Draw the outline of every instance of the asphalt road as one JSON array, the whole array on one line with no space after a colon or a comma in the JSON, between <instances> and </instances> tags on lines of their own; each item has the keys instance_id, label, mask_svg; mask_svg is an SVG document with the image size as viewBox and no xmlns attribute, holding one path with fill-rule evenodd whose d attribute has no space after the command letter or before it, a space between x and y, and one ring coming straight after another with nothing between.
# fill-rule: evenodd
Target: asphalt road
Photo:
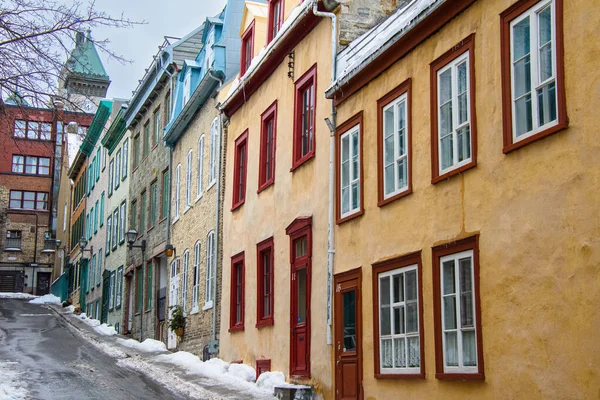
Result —
<instances>
[{"instance_id":1,"label":"asphalt road","mask_svg":"<svg viewBox=\"0 0 600 400\"><path fill-rule=\"evenodd\" d=\"M30 304L25 300L0 299L0 361L9 361L12 368L18 370L26 384L31 399L39 400L70 399L76 400L93 399L162 399L184 399L151 380L141 373L117 366L116 360L104 354L69 329L64 322L50 310L42 306Z\"/></svg>"}]
</instances>

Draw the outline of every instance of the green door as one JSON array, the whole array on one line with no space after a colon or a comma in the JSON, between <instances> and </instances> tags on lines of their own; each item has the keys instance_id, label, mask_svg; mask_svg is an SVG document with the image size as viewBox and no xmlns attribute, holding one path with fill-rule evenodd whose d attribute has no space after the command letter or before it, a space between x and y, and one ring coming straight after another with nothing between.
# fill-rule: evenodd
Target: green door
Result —
<instances>
[{"instance_id":1,"label":"green door","mask_svg":"<svg viewBox=\"0 0 600 400\"><path fill-rule=\"evenodd\" d=\"M101 323L107 323L107 320L109 308L110 284L110 271L105 270L103 274L102 298L101 311Z\"/></svg>"},{"instance_id":2,"label":"green door","mask_svg":"<svg viewBox=\"0 0 600 400\"><path fill-rule=\"evenodd\" d=\"M87 312L86 307L86 293L88 290L87 286L88 278L88 259L81 259L80 262L80 305L82 312Z\"/></svg>"}]
</instances>

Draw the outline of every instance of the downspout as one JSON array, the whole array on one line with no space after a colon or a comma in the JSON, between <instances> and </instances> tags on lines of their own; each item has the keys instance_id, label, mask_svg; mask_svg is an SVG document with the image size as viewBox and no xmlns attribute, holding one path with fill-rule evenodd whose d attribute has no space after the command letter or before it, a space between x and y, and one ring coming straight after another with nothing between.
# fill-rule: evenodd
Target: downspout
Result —
<instances>
[{"instance_id":1,"label":"downspout","mask_svg":"<svg viewBox=\"0 0 600 400\"><path fill-rule=\"evenodd\" d=\"M217 151L217 177L216 188L217 198L215 210L215 243L213 247L213 262L214 266L213 271L213 294L214 298L213 301L212 324L212 337L213 343L217 344L216 329L217 299L217 262L219 239L220 217L219 219L220 211L221 189L221 173L222 169L221 148L223 141L223 119L219 113L219 120L218 124L219 128L219 141ZM220 88L223 84L223 80L216 77L212 74L212 69L207 72L209 77L219 82Z\"/></svg>"},{"instance_id":2,"label":"downspout","mask_svg":"<svg viewBox=\"0 0 600 400\"><path fill-rule=\"evenodd\" d=\"M172 244L170 242L171 210L171 203L170 198L168 202L167 220L165 225L166 233L166 245ZM173 146L168 146L169 150L169 163L168 167L169 175L169 196L171 195L172 169L173 150ZM163 70L169 77L170 85L170 89L169 102L172 103L173 95L173 74L168 71L167 67L164 67ZM163 129L163 140L164 138L164 127ZM169 114L169 118L171 117ZM168 264L167 267L168 270Z\"/></svg>"},{"instance_id":3,"label":"downspout","mask_svg":"<svg viewBox=\"0 0 600 400\"><path fill-rule=\"evenodd\" d=\"M331 114L330 119L327 123L330 133L329 185L328 208L328 247L327 270L327 344L332 345L332 324L333 290L333 272L335 248L334 245L334 182L335 142L336 116L336 110L333 99L331 101ZM313 15L321 17L330 18L332 22L331 47L332 54L331 65L331 83L335 82L336 77L337 45L337 17L335 13L329 12L322 12L318 10L318 1L315 0L313 4Z\"/></svg>"}]
</instances>

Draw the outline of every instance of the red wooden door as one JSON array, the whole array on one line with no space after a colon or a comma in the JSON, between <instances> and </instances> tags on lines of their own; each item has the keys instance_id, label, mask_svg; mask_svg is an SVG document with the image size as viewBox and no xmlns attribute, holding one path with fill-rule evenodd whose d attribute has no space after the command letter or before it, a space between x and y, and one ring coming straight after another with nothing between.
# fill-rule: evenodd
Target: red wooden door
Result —
<instances>
[{"instance_id":1,"label":"red wooden door","mask_svg":"<svg viewBox=\"0 0 600 400\"><path fill-rule=\"evenodd\" d=\"M291 362L291 375L298 377L310 377L310 284L311 280L310 265L310 260L308 248L308 238L306 234L292 241L291 289L291 354L290 358Z\"/></svg>"},{"instance_id":2,"label":"red wooden door","mask_svg":"<svg viewBox=\"0 0 600 400\"><path fill-rule=\"evenodd\" d=\"M336 275L334 279L335 295L335 360L336 400L355 400L362 399L362 324L361 301L361 280L360 269Z\"/></svg>"}]
</instances>

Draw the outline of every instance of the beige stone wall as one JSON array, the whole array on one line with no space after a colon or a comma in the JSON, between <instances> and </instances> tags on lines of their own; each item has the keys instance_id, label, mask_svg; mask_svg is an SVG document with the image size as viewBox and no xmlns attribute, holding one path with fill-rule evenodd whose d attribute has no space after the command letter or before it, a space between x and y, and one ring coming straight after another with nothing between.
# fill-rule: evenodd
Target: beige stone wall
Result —
<instances>
[{"instance_id":1,"label":"beige stone wall","mask_svg":"<svg viewBox=\"0 0 600 400\"><path fill-rule=\"evenodd\" d=\"M362 267L364 391L366 399L406 398L485 399L596 399L600 389L600 346L596 337L600 326L598 272L600 260L600 161L596 122L591 113L600 107L600 73L596 66L600 47L597 41L587 41L580 38L593 37L600 23L600 13L590 13L589 1L564 2L565 79L569 128L508 154L503 154L500 55L500 13L515 2L510 0L491 0L477 2L338 108L339 123L360 111L364 112L363 149L365 214L336 228L335 273ZM435 365L432 278L432 246L479 233L481 310L485 382L449 382L435 379ZM415 381L375 379L373 361L372 262L422 250L423 276L425 379ZM435 185L431 184L430 115L430 63L475 31L476 106L478 130L477 167ZM377 204L377 99L408 78L412 78L412 96L413 194L380 208Z\"/></svg>"},{"instance_id":2,"label":"beige stone wall","mask_svg":"<svg viewBox=\"0 0 600 400\"><path fill-rule=\"evenodd\" d=\"M173 169L181 164L180 187L180 218L171 225L172 243L176 249L176 256L180 258L179 288L179 305L183 302L183 257L185 251L189 251L189 262L187 270L186 323L185 334L178 346L181 350L186 350L201 356L204 347L212 337L212 324L213 312L217 312L217 339L219 330L221 301L217 301L216 310L213 301L206 303L208 233L214 230L216 242L216 216L217 188L216 181L211 184L209 180L211 137L211 125L218 114L215 100L210 98L198 112L184 133L174 145L173 156ZM197 242L201 243L198 272L198 283L199 289L197 306L193 304L195 246ZM187 154L190 150L192 155L191 203L188 207L186 203ZM198 191L198 163L199 141L204 136L202 171L202 185ZM217 271L221 270L220 255L214 264ZM221 292L220 272L217 281L217 293ZM173 191L171 204L174 204L175 188L175 180L172 185ZM216 143L217 149L220 143Z\"/></svg>"},{"instance_id":3,"label":"beige stone wall","mask_svg":"<svg viewBox=\"0 0 600 400\"><path fill-rule=\"evenodd\" d=\"M298 217L312 216L313 251L312 255L311 334L311 379L303 382L313 384L319 393L327 398L332 396L330 348L326 343L327 209L329 146L329 132L323 120L330 115L330 103L321 96L316 100L316 156L291 173L294 93L294 83L288 76L287 58L250 99L230 119L227 141L227 159L224 207L223 289L221 298L224 305L221 315L221 358L227 361L236 360L255 366L255 360L264 357L272 360L272 370L290 374L290 278L289 239L284 229ZM295 48L295 75L297 79L317 63L317 93L323 93L330 83L330 40L323 40L331 35L331 22L323 21ZM257 317L256 244L270 236L274 237L274 268L275 292L274 325L258 329L255 326ZM276 99L278 103L275 184L257 195L261 115ZM231 268L231 257L245 250L245 331L233 333L228 332L230 315L229 308ZM238 209L231 213L235 139L248 128L248 153L246 202Z\"/></svg>"}]
</instances>

